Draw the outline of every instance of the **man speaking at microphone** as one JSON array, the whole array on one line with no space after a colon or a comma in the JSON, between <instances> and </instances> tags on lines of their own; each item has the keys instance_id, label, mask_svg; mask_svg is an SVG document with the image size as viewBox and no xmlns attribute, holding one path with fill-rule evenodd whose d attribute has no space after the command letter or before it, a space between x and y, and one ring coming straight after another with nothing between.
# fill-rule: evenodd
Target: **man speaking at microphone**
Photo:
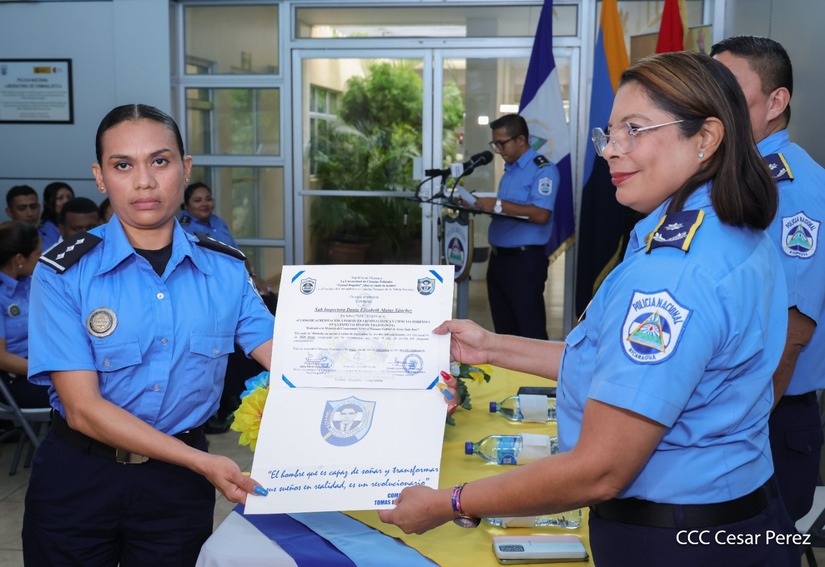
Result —
<instances>
[{"instance_id":1,"label":"man speaking at microphone","mask_svg":"<svg viewBox=\"0 0 825 567\"><path fill-rule=\"evenodd\" d=\"M556 165L530 147L528 126L523 117L515 114L507 114L490 123L493 138L489 145L505 160L505 171L500 181L497 197L479 198L474 206L493 215L488 235L491 252L487 274L487 289L495 333L548 340L544 294L549 261L544 247L551 235L553 212L560 175Z\"/></svg>"}]
</instances>

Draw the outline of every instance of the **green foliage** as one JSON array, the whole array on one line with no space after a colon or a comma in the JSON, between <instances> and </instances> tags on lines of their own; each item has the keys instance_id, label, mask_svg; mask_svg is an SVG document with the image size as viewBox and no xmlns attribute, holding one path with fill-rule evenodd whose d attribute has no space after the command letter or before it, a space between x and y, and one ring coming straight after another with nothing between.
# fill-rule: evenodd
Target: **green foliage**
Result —
<instances>
[{"instance_id":1,"label":"green foliage","mask_svg":"<svg viewBox=\"0 0 825 567\"><path fill-rule=\"evenodd\" d=\"M423 99L423 83L411 61L390 62L372 61L366 63L365 77L353 77L348 80L338 110L339 122L326 130L324 139L317 144L316 173L321 189L329 190L413 192L416 186L412 170L412 158L420 155ZM316 244L331 241L366 242L381 247L391 255L403 254L421 231L421 208L403 198L363 197L323 197L315 200L311 212L311 225ZM463 103L458 86L452 85L445 92L445 132L452 132L463 122ZM451 148L447 155L455 155L456 142L452 134L445 137L445 148Z\"/></svg>"}]
</instances>

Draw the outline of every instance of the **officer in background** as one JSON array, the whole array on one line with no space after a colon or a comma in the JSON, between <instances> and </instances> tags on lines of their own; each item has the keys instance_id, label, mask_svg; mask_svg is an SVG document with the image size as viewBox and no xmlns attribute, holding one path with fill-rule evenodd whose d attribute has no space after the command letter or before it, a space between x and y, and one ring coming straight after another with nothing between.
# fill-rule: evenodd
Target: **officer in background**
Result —
<instances>
[{"instance_id":1,"label":"officer in background","mask_svg":"<svg viewBox=\"0 0 825 567\"><path fill-rule=\"evenodd\" d=\"M202 182L195 182L188 185L184 191L184 201L182 206L183 210L178 219L180 224L185 231L193 234L200 232L207 234L219 241L234 247L238 247L226 222L213 213L215 204L211 188Z\"/></svg>"},{"instance_id":2,"label":"officer in background","mask_svg":"<svg viewBox=\"0 0 825 567\"><path fill-rule=\"evenodd\" d=\"M36 227L38 226L41 209L37 193L31 186L25 185L18 185L10 188L6 195L6 200L7 204L6 213L11 220L16 220L24 222Z\"/></svg>"},{"instance_id":3,"label":"officer in background","mask_svg":"<svg viewBox=\"0 0 825 567\"><path fill-rule=\"evenodd\" d=\"M500 181L497 198L479 198L475 206L488 213L493 213L488 235L491 251L487 275L487 288L494 328L497 333L542 339L548 339L544 295L544 290L549 262L545 249L552 230L552 217L560 176L556 166L530 146L528 126L523 117L510 113L491 122L492 136L491 146L506 162L505 171Z\"/></svg>"},{"instance_id":4,"label":"officer in background","mask_svg":"<svg viewBox=\"0 0 825 567\"><path fill-rule=\"evenodd\" d=\"M821 284L825 269L825 254L817 249L821 223L825 220L825 170L800 147L790 141L787 129L791 114L790 101L793 90L792 64L786 50L776 41L764 37L740 36L726 39L713 46L711 54L733 72L746 96L755 140L758 149L771 170L779 188L779 210L767 232L779 249L788 288L788 332L784 353L774 376L774 408L769 423L774 465L785 504L792 519L796 521L810 511L818 478L823 436L816 391L825 387L825 331L817 325L825 314L825 287Z\"/></svg>"},{"instance_id":5,"label":"officer in background","mask_svg":"<svg viewBox=\"0 0 825 567\"><path fill-rule=\"evenodd\" d=\"M81 232L89 231L100 224L98 209L98 205L90 199L83 197L75 197L66 202L61 209L59 216L59 227L61 235L61 240L69 238Z\"/></svg>"},{"instance_id":6,"label":"officer in background","mask_svg":"<svg viewBox=\"0 0 825 567\"><path fill-rule=\"evenodd\" d=\"M36 455L26 496L22 537L26 565L111 565L194 566L203 543L212 533L216 488L231 502L245 502L247 493L267 493L226 456L208 454L203 425L218 407L227 359L235 342L265 367L270 366L273 319L249 281L243 254L229 246L185 233L175 219L193 160L185 154L181 134L173 119L153 106L129 104L115 108L102 119L96 135L96 163L91 167L100 191L109 195L115 214L108 223L66 239L40 258L32 283L29 358L29 380L50 387L53 425Z\"/></svg>"}]
</instances>

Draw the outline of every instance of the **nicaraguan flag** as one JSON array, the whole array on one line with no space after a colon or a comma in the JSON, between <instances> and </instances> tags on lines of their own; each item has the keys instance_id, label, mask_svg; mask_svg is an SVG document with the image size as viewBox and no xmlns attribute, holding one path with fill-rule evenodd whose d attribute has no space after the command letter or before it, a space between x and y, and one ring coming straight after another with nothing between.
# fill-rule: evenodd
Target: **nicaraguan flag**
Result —
<instances>
[{"instance_id":1,"label":"nicaraguan flag","mask_svg":"<svg viewBox=\"0 0 825 567\"><path fill-rule=\"evenodd\" d=\"M554 59L552 45L552 0L545 0L540 16L520 104L520 114L528 123L531 144L535 150L555 163L560 173L560 184L554 208L552 233L546 248L548 255L554 258L572 244L575 235L569 128L563 108L560 85Z\"/></svg>"},{"instance_id":2,"label":"nicaraguan flag","mask_svg":"<svg viewBox=\"0 0 825 567\"><path fill-rule=\"evenodd\" d=\"M597 157L593 144L589 142L586 146L583 178L586 182L582 191L577 247L575 307L577 317L581 315L605 277L622 260L627 244L628 234L638 217L636 213L616 201L616 190L611 182L607 162ZM588 139L594 127L606 129L621 75L628 65L628 57L616 0L603 0L600 23L595 50L590 105Z\"/></svg>"}]
</instances>

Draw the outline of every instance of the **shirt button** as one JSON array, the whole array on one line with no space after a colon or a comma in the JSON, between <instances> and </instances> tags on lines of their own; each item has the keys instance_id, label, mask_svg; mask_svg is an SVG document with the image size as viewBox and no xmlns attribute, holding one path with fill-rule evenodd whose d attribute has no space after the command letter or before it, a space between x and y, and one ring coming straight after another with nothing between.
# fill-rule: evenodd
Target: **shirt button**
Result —
<instances>
[{"instance_id":1,"label":"shirt button","mask_svg":"<svg viewBox=\"0 0 825 567\"><path fill-rule=\"evenodd\" d=\"M166 345L168 344L168 340L166 338L162 338L160 342L161 342L162 345Z\"/></svg>"},{"instance_id":2,"label":"shirt button","mask_svg":"<svg viewBox=\"0 0 825 567\"><path fill-rule=\"evenodd\" d=\"M213 350L212 351L214 355L218 355L220 352L218 348L213 348Z\"/></svg>"},{"instance_id":3,"label":"shirt button","mask_svg":"<svg viewBox=\"0 0 825 567\"><path fill-rule=\"evenodd\" d=\"M158 384L154 384L152 387L152 390L156 392L160 390L160 386Z\"/></svg>"},{"instance_id":4,"label":"shirt button","mask_svg":"<svg viewBox=\"0 0 825 567\"><path fill-rule=\"evenodd\" d=\"M111 364L110 360L109 359L105 359L103 362L103 364L105 367L109 367Z\"/></svg>"},{"instance_id":5,"label":"shirt button","mask_svg":"<svg viewBox=\"0 0 825 567\"><path fill-rule=\"evenodd\" d=\"M157 299L161 300L165 297L163 293L161 292L160 292L156 294Z\"/></svg>"}]
</instances>

